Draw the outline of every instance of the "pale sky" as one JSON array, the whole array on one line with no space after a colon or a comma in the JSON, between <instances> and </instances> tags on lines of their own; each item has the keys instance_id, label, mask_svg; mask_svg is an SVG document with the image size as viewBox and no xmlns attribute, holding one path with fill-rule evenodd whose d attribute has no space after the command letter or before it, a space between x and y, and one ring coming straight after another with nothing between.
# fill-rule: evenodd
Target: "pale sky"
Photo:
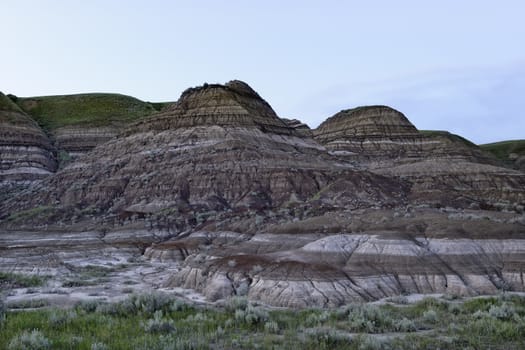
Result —
<instances>
[{"instance_id":1,"label":"pale sky","mask_svg":"<svg viewBox=\"0 0 525 350\"><path fill-rule=\"evenodd\" d=\"M21 96L64 94L87 92L114 92L130 95L146 101L175 101L186 88L207 83L224 83L235 78L245 81L270 103L280 117L297 118L314 127L342 109L371 104L386 104L401 111L420 129L448 130L480 143L511 139L525 139L525 1L521 0L355 1L218 0L214 1L36 0L0 0L0 28L2 35L0 58L0 91Z\"/></svg>"}]
</instances>

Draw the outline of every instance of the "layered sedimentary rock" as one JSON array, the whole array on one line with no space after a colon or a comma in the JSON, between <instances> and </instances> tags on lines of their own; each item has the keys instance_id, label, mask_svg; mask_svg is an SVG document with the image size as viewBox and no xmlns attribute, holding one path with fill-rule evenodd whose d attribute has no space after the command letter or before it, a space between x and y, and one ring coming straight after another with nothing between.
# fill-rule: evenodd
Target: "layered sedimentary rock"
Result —
<instances>
[{"instance_id":1,"label":"layered sedimentary rock","mask_svg":"<svg viewBox=\"0 0 525 350\"><path fill-rule=\"evenodd\" d=\"M56 168L56 161L53 152L53 148L49 139L36 123L5 95L0 92L0 191L3 191L2 196L7 195L8 189L27 185L33 181L42 179L54 172Z\"/></svg>"},{"instance_id":2,"label":"layered sedimentary rock","mask_svg":"<svg viewBox=\"0 0 525 350\"><path fill-rule=\"evenodd\" d=\"M128 129L128 133L195 127L200 126L241 127L256 128L262 131L277 134L298 136L299 134L276 115L269 104L260 97L253 89L243 82L235 80L224 85L214 84L206 84L202 86L188 89L182 93L181 97L177 102L160 114L153 117L136 123Z\"/></svg>"},{"instance_id":3,"label":"layered sedimentary rock","mask_svg":"<svg viewBox=\"0 0 525 350\"><path fill-rule=\"evenodd\" d=\"M428 209L413 209L409 212L387 211L356 211L352 217L334 213L286 224L277 224L264 228L258 234L246 235L229 231L213 233L196 232L186 239L156 245L147 253L151 258L186 262L185 266L167 282L167 286L182 286L199 290L212 300L240 294L272 305L294 307L319 306L337 306L350 302L375 300L389 296L410 293L447 293L461 295L491 294L503 289L524 291L523 272L525 265L525 220L524 216L486 212L464 211L438 212ZM332 232L323 232L323 226L329 226Z\"/></svg>"},{"instance_id":4,"label":"layered sedimentary rock","mask_svg":"<svg viewBox=\"0 0 525 350\"><path fill-rule=\"evenodd\" d=\"M466 160L479 162L494 163L495 160L468 141L460 137L444 131L428 131L420 132L401 112L386 106L366 106L342 111L329 118L313 131L315 139L329 150L335 154L350 156L369 166L375 166L375 162L380 161L387 165L394 164L388 160L398 162L408 162L430 157L446 157L452 160Z\"/></svg>"},{"instance_id":5,"label":"layered sedimentary rock","mask_svg":"<svg viewBox=\"0 0 525 350\"><path fill-rule=\"evenodd\" d=\"M313 135L312 131L308 125L304 123L297 119L293 119L281 118L288 126L294 129L303 136L306 137L313 137Z\"/></svg>"},{"instance_id":6,"label":"layered sedimentary rock","mask_svg":"<svg viewBox=\"0 0 525 350\"><path fill-rule=\"evenodd\" d=\"M442 131L429 131L419 132L402 113L385 106L370 106L341 111L321 124L314 132L315 138L335 155L356 163L373 172L402 178L413 183L412 199L424 203L440 203L444 205L466 206L471 205L483 206L498 205L521 205L525 199L525 174L502 167L498 160L464 138Z\"/></svg>"},{"instance_id":7,"label":"layered sedimentary rock","mask_svg":"<svg viewBox=\"0 0 525 350\"><path fill-rule=\"evenodd\" d=\"M409 156L419 151L422 138L418 131L402 113L386 106L367 106L344 110L329 118L314 130L315 139L331 151L358 155L362 158L371 157L390 157Z\"/></svg>"},{"instance_id":8,"label":"layered sedimentary rock","mask_svg":"<svg viewBox=\"0 0 525 350\"><path fill-rule=\"evenodd\" d=\"M381 105L340 112L314 131L315 139L310 138L308 129L298 121L279 118L267 102L245 83L233 81L224 85L212 84L186 90L177 102L156 115L133 121L123 133L94 148L53 175L15 197L0 202L0 236L0 246L9 251L6 256L10 265L28 249L33 262L39 256L61 267L60 254L54 254L54 246L70 257L85 251L85 259L92 259L96 252L143 252L143 258L170 266L165 280L154 282L168 288L191 288L203 293L210 302L239 294L271 305L294 307L339 305L353 301L367 301L407 293L447 293L475 295L505 290L524 291L525 250L524 173L498 166L498 162L464 139L444 132L419 132L401 113ZM38 254L31 250L40 245Z\"/></svg>"},{"instance_id":9,"label":"layered sedimentary rock","mask_svg":"<svg viewBox=\"0 0 525 350\"><path fill-rule=\"evenodd\" d=\"M403 202L408 188L403 182L356 170L348 165L337 163L312 139L306 138L282 121L265 101L246 84L238 81L233 81L225 85L207 85L185 91L179 101L166 111L133 124L122 137L111 140L87 154L80 160L65 168L25 198L4 206L4 214L40 203L52 203L66 216L92 208L101 213L111 214L123 219L135 216L145 217L158 213L189 214L187 221L176 225L185 225L200 221L196 213L214 212L271 210L287 203L308 201L328 186L346 182L359 190L346 192L347 206L397 205Z\"/></svg>"}]
</instances>

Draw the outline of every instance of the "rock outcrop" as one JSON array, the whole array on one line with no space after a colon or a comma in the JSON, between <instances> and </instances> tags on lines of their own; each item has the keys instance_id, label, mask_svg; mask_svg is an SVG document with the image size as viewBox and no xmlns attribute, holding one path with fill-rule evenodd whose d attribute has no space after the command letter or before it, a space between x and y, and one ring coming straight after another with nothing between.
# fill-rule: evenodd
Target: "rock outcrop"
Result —
<instances>
[{"instance_id":1,"label":"rock outcrop","mask_svg":"<svg viewBox=\"0 0 525 350\"><path fill-rule=\"evenodd\" d=\"M309 138L313 137L313 135L312 131L308 125L304 123L297 119L293 119L281 118L288 126L294 129L300 134L305 137L309 137Z\"/></svg>"},{"instance_id":2,"label":"rock outcrop","mask_svg":"<svg viewBox=\"0 0 525 350\"><path fill-rule=\"evenodd\" d=\"M328 187L346 183L356 190L345 192L346 206L354 208L402 203L408 188L405 183L355 169L351 166L338 163L310 138L305 138L279 118L267 103L245 83L234 81L224 85L206 85L185 91L177 103L166 111L139 121L129 127L125 134L94 149L79 160L60 171L34 192L5 205L4 216L10 211L27 209L38 203L53 203L64 216L75 216L89 208L95 208L99 212L122 218L133 217L147 217L160 213L188 213L188 217L179 214L177 228L200 221L196 217L208 212L249 211L273 210L289 203L312 200Z\"/></svg>"},{"instance_id":3,"label":"rock outcrop","mask_svg":"<svg viewBox=\"0 0 525 350\"><path fill-rule=\"evenodd\" d=\"M331 153L361 166L365 169L384 175L394 176L409 181L413 184L411 198L420 203L433 203L439 205L470 206L510 206L521 205L525 199L525 174L506 168L495 158L467 140L444 131L418 131L402 113L385 106L370 106L341 111L321 124L314 132L315 139L326 147Z\"/></svg>"},{"instance_id":4,"label":"rock outcrop","mask_svg":"<svg viewBox=\"0 0 525 350\"><path fill-rule=\"evenodd\" d=\"M314 130L315 139L331 151L353 154L363 157L391 157L410 156L414 153L418 153L423 138L418 131L402 113L386 106L366 106L342 111L329 118Z\"/></svg>"},{"instance_id":5,"label":"rock outcrop","mask_svg":"<svg viewBox=\"0 0 525 350\"><path fill-rule=\"evenodd\" d=\"M0 193L1 191L0 200L8 196L12 190L29 185L32 181L41 180L56 170L56 160L51 143L47 136L33 120L28 116L12 101L7 96L0 92Z\"/></svg>"},{"instance_id":6,"label":"rock outcrop","mask_svg":"<svg viewBox=\"0 0 525 350\"><path fill-rule=\"evenodd\" d=\"M225 231L213 233L196 232L188 238L153 246L148 255L162 259L185 262L184 267L166 282L166 286L180 286L199 290L212 300L240 294L272 305L292 307L335 307L349 302L374 300L395 295L415 293L445 293L468 296L495 293L500 290L525 290L522 277L525 254L524 217L492 212L462 211L438 212L434 210L419 208L403 213L389 210L371 211L355 211L351 217L334 213L285 224L278 224L264 228L254 236ZM323 226L328 226L332 232L323 231Z\"/></svg>"}]
</instances>

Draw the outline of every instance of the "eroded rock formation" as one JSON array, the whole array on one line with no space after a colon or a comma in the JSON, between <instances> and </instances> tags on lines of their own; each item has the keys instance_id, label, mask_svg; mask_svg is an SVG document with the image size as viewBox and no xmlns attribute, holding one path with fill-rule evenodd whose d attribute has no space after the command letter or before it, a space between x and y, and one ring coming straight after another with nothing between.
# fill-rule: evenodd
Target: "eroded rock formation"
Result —
<instances>
[{"instance_id":1,"label":"eroded rock formation","mask_svg":"<svg viewBox=\"0 0 525 350\"><path fill-rule=\"evenodd\" d=\"M1 193L0 198L3 199L14 189L21 187L25 187L34 181L40 180L55 171L56 167L56 160L50 140L35 122L28 116L12 101L7 96L0 92L0 191Z\"/></svg>"},{"instance_id":2,"label":"eroded rock formation","mask_svg":"<svg viewBox=\"0 0 525 350\"><path fill-rule=\"evenodd\" d=\"M525 178L523 173L506 168L495 158L467 140L447 132L439 131L429 131L419 132L402 113L385 106L369 106L342 111L329 118L314 131L315 139L322 144L335 155L359 165L368 170L381 174L393 176L410 181L413 185L411 195L413 199L422 203L431 203L460 206L512 206L523 202L525 198Z\"/></svg>"},{"instance_id":3,"label":"eroded rock formation","mask_svg":"<svg viewBox=\"0 0 525 350\"><path fill-rule=\"evenodd\" d=\"M56 257L53 249L62 249L70 257L85 249L89 257L99 250L109 254L114 251L143 252L143 258L172 266L161 286L190 288L202 292L210 302L238 294L279 307L336 306L353 301L367 301L407 293L448 293L475 295L506 290L525 291L525 224L524 207L525 173L500 166L497 160L462 138L443 132L419 132L402 113L385 106L363 107L340 112L313 131L298 121L279 118L268 103L245 83L234 80L224 85L209 84L186 90L176 103L155 114L128 124L125 131L89 150L81 143L82 136L62 139L63 145L72 140L71 150L78 146L85 154L27 191L0 202L0 248L9 252L4 259L11 264L26 250L34 250L42 234L46 234L41 249L30 257Z\"/></svg>"}]
</instances>

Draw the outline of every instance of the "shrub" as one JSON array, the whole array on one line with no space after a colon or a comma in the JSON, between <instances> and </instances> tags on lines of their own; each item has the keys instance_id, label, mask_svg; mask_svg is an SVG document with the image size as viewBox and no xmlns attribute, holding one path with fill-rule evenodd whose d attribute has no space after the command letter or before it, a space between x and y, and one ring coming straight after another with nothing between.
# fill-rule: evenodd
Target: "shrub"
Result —
<instances>
[{"instance_id":1,"label":"shrub","mask_svg":"<svg viewBox=\"0 0 525 350\"><path fill-rule=\"evenodd\" d=\"M249 325L255 325L267 321L269 317L269 315L267 311L259 307L255 307L249 304L245 310L239 309L235 311L235 320L239 323L245 323Z\"/></svg>"},{"instance_id":2,"label":"shrub","mask_svg":"<svg viewBox=\"0 0 525 350\"><path fill-rule=\"evenodd\" d=\"M434 310L447 310L449 306L449 304L445 301L430 297L426 297L416 303L415 305L416 309L423 310L433 309Z\"/></svg>"},{"instance_id":3,"label":"shrub","mask_svg":"<svg viewBox=\"0 0 525 350\"><path fill-rule=\"evenodd\" d=\"M171 303L170 308L169 306L170 311L185 311L191 308L185 301L178 299Z\"/></svg>"},{"instance_id":4,"label":"shrub","mask_svg":"<svg viewBox=\"0 0 525 350\"><path fill-rule=\"evenodd\" d=\"M75 307L79 310L90 313L95 311L97 308L97 307L102 303L96 300L83 300L79 302L78 302Z\"/></svg>"},{"instance_id":5,"label":"shrub","mask_svg":"<svg viewBox=\"0 0 525 350\"><path fill-rule=\"evenodd\" d=\"M264 324L264 328L266 332L271 333L278 333L280 329L278 323L274 321L269 321Z\"/></svg>"},{"instance_id":6,"label":"shrub","mask_svg":"<svg viewBox=\"0 0 525 350\"><path fill-rule=\"evenodd\" d=\"M232 311L232 312L238 310L245 310L248 306L248 300L246 297L242 296L235 296L228 299L225 306L227 310Z\"/></svg>"},{"instance_id":7,"label":"shrub","mask_svg":"<svg viewBox=\"0 0 525 350\"><path fill-rule=\"evenodd\" d=\"M32 330L31 332L27 331L23 331L23 332L12 339L9 344L8 347L9 350L30 350L51 349L51 342L38 330Z\"/></svg>"},{"instance_id":8,"label":"shrub","mask_svg":"<svg viewBox=\"0 0 525 350\"><path fill-rule=\"evenodd\" d=\"M175 299L171 296L167 294L159 292L154 292L150 294L133 294L123 301L117 304L114 308L114 313L122 315L127 315L140 313L151 314L159 310L166 311L172 309L172 304Z\"/></svg>"},{"instance_id":9,"label":"shrub","mask_svg":"<svg viewBox=\"0 0 525 350\"><path fill-rule=\"evenodd\" d=\"M91 344L91 350L107 350L109 349L107 345L101 342L96 342Z\"/></svg>"},{"instance_id":10,"label":"shrub","mask_svg":"<svg viewBox=\"0 0 525 350\"><path fill-rule=\"evenodd\" d=\"M326 347L330 348L343 345L348 345L352 338L348 335L331 328L315 328L313 329L307 329L306 333L309 337L315 341L320 344L324 344Z\"/></svg>"},{"instance_id":11,"label":"shrub","mask_svg":"<svg viewBox=\"0 0 525 350\"><path fill-rule=\"evenodd\" d=\"M382 332L394 329L394 322L388 312L374 305L357 305L350 311L349 316L350 327L354 330L360 332Z\"/></svg>"},{"instance_id":12,"label":"shrub","mask_svg":"<svg viewBox=\"0 0 525 350\"><path fill-rule=\"evenodd\" d=\"M488 312L491 317L503 320L510 320L514 318L517 314L515 307L511 304L507 302L505 302L500 305L492 305L489 310Z\"/></svg>"},{"instance_id":13,"label":"shrub","mask_svg":"<svg viewBox=\"0 0 525 350\"><path fill-rule=\"evenodd\" d=\"M430 310L426 310L423 314L423 320L426 322L433 324L437 322L438 320L438 316L436 311L432 309L428 309Z\"/></svg>"},{"instance_id":14,"label":"shrub","mask_svg":"<svg viewBox=\"0 0 525 350\"><path fill-rule=\"evenodd\" d=\"M397 322L396 327L395 327L397 331L404 332L411 332L416 331L417 328L414 321L406 318L404 318Z\"/></svg>"},{"instance_id":15,"label":"shrub","mask_svg":"<svg viewBox=\"0 0 525 350\"><path fill-rule=\"evenodd\" d=\"M204 322L208 320L208 317L204 314L200 312L196 313L196 314L188 316L186 319L187 322L191 322L200 323Z\"/></svg>"},{"instance_id":16,"label":"shrub","mask_svg":"<svg viewBox=\"0 0 525 350\"><path fill-rule=\"evenodd\" d=\"M458 315L461 311L461 306L459 304L455 303L452 303L448 305L448 311L453 314L456 315Z\"/></svg>"},{"instance_id":17,"label":"shrub","mask_svg":"<svg viewBox=\"0 0 525 350\"><path fill-rule=\"evenodd\" d=\"M321 313L313 313L308 316L305 320L305 324L308 326L315 326L319 325L323 323L329 318L330 314L326 311L325 311Z\"/></svg>"},{"instance_id":18,"label":"shrub","mask_svg":"<svg viewBox=\"0 0 525 350\"><path fill-rule=\"evenodd\" d=\"M54 310L49 314L48 319L49 324L53 326L54 327L61 327L71 322L71 321L77 317L77 315L75 311L66 311Z\"/></svg>"},{"instance_id":19,"label":"shrub","mask_svg":"<svg viewBox=\"0 0 525 350\"><path fill-rule=\"evenodd\" d=\"M142 328L147 332L152 333L171 333L175 331L174 324L172 320L164 318L161 310L159 310L154 312L153 318L141 323Z\"/></svg>"},{"instance_id":20,"label":"shrub","mask_svg":"<svg viewBox=\"0 0 525 350\"><path fill-rule=\"evenodd\" d=\"M389 345L382 340L375 336L362 336L358 338L359 344L358 349L361 350L378 350L387 349Z\"/></svg>"}]
</instances>

